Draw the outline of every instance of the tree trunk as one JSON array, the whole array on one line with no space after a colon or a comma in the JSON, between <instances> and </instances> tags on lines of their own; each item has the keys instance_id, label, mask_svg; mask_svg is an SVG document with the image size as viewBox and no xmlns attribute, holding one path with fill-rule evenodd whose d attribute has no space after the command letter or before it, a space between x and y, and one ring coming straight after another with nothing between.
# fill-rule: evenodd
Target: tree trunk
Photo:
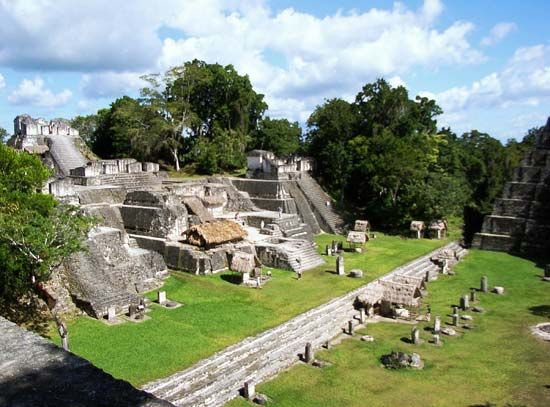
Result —
<instances>
[{"instance_id":1,"label":"tree trunk","mask_svg":"<svg viewBox=\"0 0 550 407\"><path fill-rule=\"evenodd\" d=\"M178 150L177 148L173 148L172 153L174 158L175 164L175 168L178 173L180 170L180 164L178 154Z\"/></svg>"}]
</instances>

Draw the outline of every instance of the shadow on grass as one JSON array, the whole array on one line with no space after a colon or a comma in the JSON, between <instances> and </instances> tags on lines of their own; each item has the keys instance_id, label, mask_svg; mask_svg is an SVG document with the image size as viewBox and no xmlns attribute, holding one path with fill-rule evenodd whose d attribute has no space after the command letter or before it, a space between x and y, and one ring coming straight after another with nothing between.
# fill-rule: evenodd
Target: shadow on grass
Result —
<instances>
[{"instance_id":1,"label":"shadow on grass","mask_svg":"<svg viewBox=\"0 0 550 407\"><path fill-rule=\"evenodd\" d=\"M547 318L550 318L550 305L540 305L538 306L534 306L529 308L529 309L533 315L540 316Z\"/></svg>"},{"instance_id":2,"label":"shadow on grass","mask_svg":"<svg viewBox=\"0 0 550 407\"><path fill-rule=\"evenodd\" d=\"M410 338L406 337L401 337L400 340L405 343L412 344L413 344L412 340Z\"/></svg>"},{"instance_id":3,"label":"shadow on grass","mask_svg":"<svg viewBox=\"0 0 550 407\"><path fill-rule=\"evenodd\" d=\"M240 275L234 274L224 274L220 276L222 280L223 280L232 284L239 285L242 283L242 278Z\"/></svg>"},{"instance_id":4,"label":"shadow on grass","mask_svg":"<svg viewBox=\"0 0 550 407\"><path fill-rule=\"evenodd\" d=\"M337 272L333 270L325 270L325 273L334 274L332 275L337 275Z\"/></svg>"}]
</instances>

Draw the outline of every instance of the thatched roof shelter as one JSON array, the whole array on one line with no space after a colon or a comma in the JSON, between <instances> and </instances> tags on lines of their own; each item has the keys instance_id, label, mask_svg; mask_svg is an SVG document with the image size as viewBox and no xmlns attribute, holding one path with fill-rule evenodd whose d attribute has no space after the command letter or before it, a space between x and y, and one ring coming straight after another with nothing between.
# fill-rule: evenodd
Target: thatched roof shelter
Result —
<instances>
[{"instance_id":1,"label":"thatched roof shelter","mask_svg":"<svg viewBox=\"0 0 550 407\"><path fill-rule=\"evenodd\" d=\"M367 221L369 220L356 220L354 226L354 231L365 232L369 232L370 230L370 223Z\"/></svg>"},{"instance_id":2,"label":"thatched roof shelter","mask_svg":"<svg viewBox=\"0 0 550 407\"><path fill-rule=\"evenodd\" d=\"M242 227L242 226L230 220L216 220L209 222L192 226L187 230L186 234L188 243L200 247L210 247L226 243L239 241L243 239L247 236L247 232Z\"/></svg>"},{"instance_id":3,"label":"thatched roof shelter","mask_svg":"<svg viewBox=\"0 0 550 407\"><path fill-rule=\"evenodd\" d=\"M393 282L407 285L411 285L421 289L425 287L425 281L424 279L420 277L416 277L405 275L396 275L391 278Z\"/></svg>"},{"instance_id":4,"label":"thatched roof shelter","mask_svg":"<svg viewBox=\"0 0 550 407\"><path fill-rule=\"evenodd\" d=\"M410 230L413 231L421 231L425 229L425 223L422 221L412 221L410 225Z\"/></svg>"},{"instance_id":5,"label":"thatched roof shelter","mask_svg":"<svg viewBox=\"0 0 550 407\"><path fill-rule=\"evenodd\" d=\"M411 284L402 284L392 281L385 281L383 280L379 282L384 286L384 300L393 304L399 304L404 306L413 307L419 307L420 305L421 294L419 289L415 286Z\"/></svg>"},{"instance_id":6,"label":"thatched roof shelter","mask_svg":"<svg viewBox=\"0 0 550 407\"><path fill-rule=\"evenodd\" d=\"M363 245L366 243L367 239L366 233L357 231L350 231L348 234L347 238L347 242L351 244L358 244Z\"/></svg>"},{"instance_id":7,"label":"thatched roof shelter","mask_svg":"<svg viewBox=\"0 0 550 407\"><path fill-rule=\"evenodd\" d=\"M430 221L429 228L431 230L445 230L447 229L447 225L446 221L442 220L435 220L431 222Z\"/></svg>"},{"instance_id":8,"label":"thatched roof shelter","mask_svg":"<svg viewBox=\"0 0 550 407\"><path fill-rule=\"evenodd\" d=\"M364 304L374 304L378 303L383 299L385 290L384 285L377 283L367 285L365 292L364 290L361 296L360 294L357 298L358 301Z\"/></svg>"},{"instance_id":9,"label":"thatched roof shelter","mask_svg":"<svg viewBox=\"0 0 550 407\"><path fill-rule=\"evenodd\" d=\"M254 269L255 265L255 259L253 253L239 252L235 252L232 257L230 266L231 270L236 271L242 273L251 273Z\"/></svg>"}]
</instances>

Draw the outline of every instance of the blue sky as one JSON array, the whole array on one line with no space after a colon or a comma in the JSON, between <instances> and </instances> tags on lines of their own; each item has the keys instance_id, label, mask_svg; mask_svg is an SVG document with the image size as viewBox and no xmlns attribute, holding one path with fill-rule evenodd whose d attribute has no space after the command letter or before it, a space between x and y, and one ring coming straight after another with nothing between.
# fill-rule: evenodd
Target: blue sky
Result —
<instances>
[{"instance_id":1,"label":"blue sky","mask_svg":"<svg viewBox=\"0 0 550 407\"><path fill-rule=\"evenodd\" d=\"M395 85L404 84L412 96L420 94L434 98L445 111L438 122L460 133L476 128L502 140L514 137L521 138L528 128L544 124L550 109L550 1L454 1L434 0L397 2L385 1L304 1L170 0L150 1L100 0L84 2L69 0L0 0L0 125L12 132L12 119L21 113L51 118L93 113L124 94L135 96L142 85L139 76L146 73L162 72L193 58L234 65L240 73L248 73L256 90L266 95L271 117L284 117L304 123L313 109L327 98L340 97L351 100L364 84L382 76Z\"/></svg>"}]
</instances>

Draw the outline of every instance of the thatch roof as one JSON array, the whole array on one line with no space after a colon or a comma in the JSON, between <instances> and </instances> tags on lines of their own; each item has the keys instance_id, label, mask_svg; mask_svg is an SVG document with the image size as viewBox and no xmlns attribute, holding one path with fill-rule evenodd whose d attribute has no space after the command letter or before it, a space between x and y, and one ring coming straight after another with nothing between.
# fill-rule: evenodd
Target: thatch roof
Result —
<instances>
[{"instance_id":1,"label":"thatch roof","mask_svg":"<svg viewBox=\"0 0 550 407\"><path fill-rule=\"evenodd\" d=\"M413 231L421 231L425 229L425 223L422 221L412 221L410 225L410 230Z\"/></svg>"},{"instance_id":2,"label":"thatch roof","mask_svg":"<svg viewBox=\"0 0 550 407\"><path fill-rule=\"evenodd\" d=\"M420 300L421 294L419 290L416 286L408 284L401 284L396 282L390 281L385 281L383 280L379 282L384 286L384 300L394 304L400 304L404 306L417 307L420 305Z\"/></svg>"},{"instance_id":3,"label":"thatch roof","mask_svg":"<svg viewBox=\"0 0 550 407\"><path fill-rule=\"evenodd\" d=\"M347 238L347 242L357 244L365 244L367 240L366 234L364 232L352 231L350 233L349 231Z\"/></svg>"},{"instance_id":4,"label":"thatch roof","mask_svg":"<svg viewBox=\"0 0 550 407\"><path fill-rule=\"evenodd\" d=\"M434 230L446 230L447 228L447 226L446 221L440 220L436 220L429 223L429 229Z\"/></svg>"},{"instance_id":5,"label":"thatch roof","mask_svg":"<svg viewBox=\"0 0 550 407\"><path fill-rule=\"evenodd\" d=\"M230 265L231 270L236 271L241 273L245 273L245 272L249 273L253 271L255 266L255 261L253 253L239 252L234 252L231 262L231 267Z\"/></svg>"},{"instance_id":6,"label":"thatch roof","mask_svg":"<svg viewBox=\"0 0 550 407\"><path fill-rule=\"evenodd\" d=\"M186 232L188 243L200 247L212 246L230 242L240 241L246 237L247 235L246 231L238 224L230 220L216 220L214 221L192 226Z\"/></svg>"},{"instance_id":7,"label":"thatch roof","mask_svg":"<svg viewBox=\"0 0 550 407\"><path fill-rule=\"evenodd\" d=\"M423 278L404 275L394 275L391 279L393 282L407 285L411 285L416 287L418 288L422 288L425 286L425 282Z\"/></svg>"},{"instance_id":8,"label":"thatch roof","mask_svg":"<svg viewBox=\"0 0 550 407\"><path fill-rule=\"evenodd\" d=\"M370 231L370 225L368 221L369 220L356 220L355 223L354 227L354 231L365 232L367 232L369 229Z\"/></svg>"},{"instance_id":9,"label":"thatch roof","mask_svg":"<svg viewBox=\"0 0 550 407\"><path fill-rule=\"evenodd\" d=\"M357 297L358 301L365 304L375 304L383 299L385 290L383 285L378 283L374 283L368 285L361 295Z\"/></svg>"}]
</instances>

